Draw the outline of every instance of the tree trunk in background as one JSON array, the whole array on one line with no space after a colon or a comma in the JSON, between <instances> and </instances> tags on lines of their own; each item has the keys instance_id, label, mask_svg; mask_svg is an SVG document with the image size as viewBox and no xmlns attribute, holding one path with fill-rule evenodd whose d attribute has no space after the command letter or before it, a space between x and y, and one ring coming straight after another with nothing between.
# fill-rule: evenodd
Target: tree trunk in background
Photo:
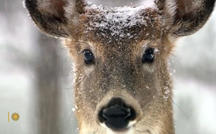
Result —
<instances>
[{"instance_id":1,"label":"tree trunk in background","mask_svg":"<svg viewBox=\"0 0 216 134\"><path fill-rule=\"evenodd\" d=\"M58 54L58 46L56 46L60 43L56 40L52 38L47 37L43 35L39 34L38 37L37 45L39 46L39 51L36 64L36 68L35 73L37 81L36 86L36 106L38 114L37 113L38 123L38 133L41 134L61 134L59 126L60 126L60 122L59 118L60 114L60 107L61 95L60 84L61 68L61 64L60 57Z\"/></svg>"}]
</instances>

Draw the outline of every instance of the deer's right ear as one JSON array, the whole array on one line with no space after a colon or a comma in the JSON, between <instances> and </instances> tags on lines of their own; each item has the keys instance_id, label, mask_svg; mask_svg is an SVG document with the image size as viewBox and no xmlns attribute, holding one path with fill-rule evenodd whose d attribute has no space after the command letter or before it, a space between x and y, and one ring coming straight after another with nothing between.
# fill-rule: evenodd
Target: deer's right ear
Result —
<instances>
[{"instance_id":1,"label":"deer's right ear","mask_svg":"<svg viewBox=\"0 0 216 134\"><path fill-rule=\"evenodd\" d=\"M68 32L66 27L68 22L66 15L65 7L69 6L71 7L74 5L72 1L68 2L68 0L25 0L25 5L29 12L31 17L34 21L35 23L41 30L50 35L58 37L66 37L68 36Z\"/></svg>"}]
</instances>

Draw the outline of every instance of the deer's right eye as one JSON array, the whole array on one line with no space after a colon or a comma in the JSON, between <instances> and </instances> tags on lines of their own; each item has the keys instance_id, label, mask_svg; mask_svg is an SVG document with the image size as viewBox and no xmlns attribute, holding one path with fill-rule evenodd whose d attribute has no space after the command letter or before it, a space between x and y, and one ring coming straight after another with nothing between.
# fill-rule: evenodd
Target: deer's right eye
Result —
<instances>
[{"instance_id":1,"label":"deer's right eye","mask_svg":"<svg viewBox=\"0 0 216 134\"><path fill-rule=\"evenodd\" d=\"M94 59L95 61L94 55L91 51L91 50L88 49L84 49L82 53L83 53L84 59L85 64L89 65L94 64Z\"/></svg>"},{"instance_id":2,"label":"deer's right eye","mask_svg":"<svg viewBox=\"0 0 216 134\"><path fill-rule=\"evenodd\" d=\"M143 53L142 62L143 64L148 63L153 63L154 61L155 56L154 53L154 48L147 48L145 51L144 55Z\"/></svg>"}]
</instances>

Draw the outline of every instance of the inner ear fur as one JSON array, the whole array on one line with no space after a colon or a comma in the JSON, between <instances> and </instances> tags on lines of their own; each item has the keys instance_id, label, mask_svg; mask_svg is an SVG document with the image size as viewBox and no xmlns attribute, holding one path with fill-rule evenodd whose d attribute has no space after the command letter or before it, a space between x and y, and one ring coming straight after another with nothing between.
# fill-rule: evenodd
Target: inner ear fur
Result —
<instances>
[{"instance_id":1,"label":"inner ear fur","mask_svg":"<svg viewBox=\"0 0 216 134\"><path fill-rule=\"evenodd\" d=\"M192 34L197 31L205 24L212 12L214 8L215 0L167 0L174 3L175 3L175 12L174 12L172 17L173 21L171 28L171 33L176 36L184 36ZM165 8L169 8L171 7L167 7Z\"/></svg>"},{"instance_id":2,"label":"inner ear fur","mask_svg":"<svg viewBox=\"0 0 216 134\"><path fill-rule=\"evenodd\" d=\"M68 4L67 1L63 0L25 0L25 5L28 10L30 15L34 21L35 23L41 30L50 35L58 37L64 37L68 36L68 33L66 28L65 27L67 24L67 19L65 16L65 12L64 7Z\"/></svg>"}]
</instances>

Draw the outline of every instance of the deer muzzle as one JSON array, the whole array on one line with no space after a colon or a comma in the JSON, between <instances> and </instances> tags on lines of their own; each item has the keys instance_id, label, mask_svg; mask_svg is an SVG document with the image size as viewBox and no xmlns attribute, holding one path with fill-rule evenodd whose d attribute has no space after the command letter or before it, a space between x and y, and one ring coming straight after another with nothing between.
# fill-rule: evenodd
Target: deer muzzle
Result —
<instances>
[{"instance_id":1,"label":"deer muzzle","mask_svg":"<svg viewBox=\"0 0 216 134\"><path fill-rule=\"evenodd\" d=\"M100 123L104 123L106 126L114 131L122 131L127 130L129 126L128 126L130 122L136 119L136 112L133 107L128 105L120 98L112 98L106 106L102 107L98 114L98 121L99 119Z\"/></svg>"}]
</instances>

